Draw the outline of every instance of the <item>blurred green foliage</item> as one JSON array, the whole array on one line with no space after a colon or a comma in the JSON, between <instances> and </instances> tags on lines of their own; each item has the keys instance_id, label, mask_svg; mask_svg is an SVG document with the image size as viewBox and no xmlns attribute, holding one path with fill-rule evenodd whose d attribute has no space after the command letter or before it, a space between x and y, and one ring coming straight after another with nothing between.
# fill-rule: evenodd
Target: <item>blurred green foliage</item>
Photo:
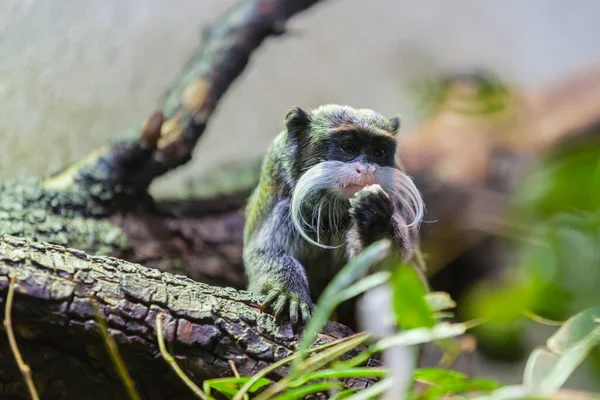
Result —
<instances>
[{"instance_id":1,"label":"blurred green foliage","mask_svg":"<svg viewBox=\"0 0 600 400\"><path fill-rule=\"evenodd\" d=\"M427 291L420 278L415 271L410 265L399 265L393 270L392 279L393 307L397 322L399 326L405 329L412 329L421 327L432 328L435 324L434 311L428 303L425 297Z\"/></svg>"},{"instance_id":2,"label":"blurred green foliage","mask_svg":"<svg viewBox=\"0 0 600 400\"><path fill-rule=\"evenodd\" d=\"M215 399L217 391L221 397L235 400L300 399L312 394L328 392L329 398L359 400L381 398L386 392L405 393L401 398L416 400L475 398L482 400L535 398L552 399L554 394L600 340L600 306L585 310L569 319L547 342L546 346L537 348L531 355L521 385L503 386L493 379L473 378L440 365L433 368L413 368L414 360L404 360L406 365L398 371L391 370L399 366L370 367L363 364L376 353L402 354L414 357L414 346L434 341L443 352L460 352L457 338L475 325L492 327L492 333L498 327L515 325L522 315L522 311L533 304L544 292L539 290L542 281L531 280L525 273L520 277L522 285L501 287L475 294L483 301L473 308L473 314L485 314L486 323L452 323L447 320L447 313L457 305L446 292L430 292L413 266L402 263L390 250L390 242L385 240L373 244L341 270L318 301L313 318L305 328L297 351L265 368L252 377L233 377L208 380L203 383L203 398ZM316 335L330 317L338 304L351 295L359 295L377 286L385 286L390 292L389 308L395 319L387 322L385 310L372 310L381 314L381 324L391 324L396 332L377 339L367 332L341 339L316 347L311 347ZM379 381L363 391L344 388L343 379L373 378ZM291 363L292 367L288 375L276 381L269 380L270 373ZM374 275L361 278L364 272L376 265L381 269ZM406 375L407 388L397 381L399 371ZM595 399L593 394L582 393L582 399ZM398 348L410 350L402 353L395 352Z\"/></svg>"},{"instance_id":3,"label":"blurred green foliage","mask_svg":"<svg viewBox=\"0 0 600 400\"><path fill-rule=\"evenodd\" d=\"M414 400L433 400L442 398L446 396L475 391L490 391L498 388L500 385L492 379L470 379L464 374L452 370L437 368L423 368L415 371L414 376L415 381L429 385L429 387L420 393L413 394Z\"/></svg>"},{"instance_id":4,"label":"blurred green foliage","mask_svg":"<svg viewBox=\"0 0 600 400\"><path fill-rule=\"evenodd\" d=\"M492 343L497 348L517 345L527 326L525 316L532 313L548 319L563 320L588 308L600 306L600 144L595 139L566 146L549 156L527 174L517 189L511 205L511 225L517 228L510 236L514 251L514 263L510 265L504 283L481 283L464 298L467 309L466 318L483 317L488 319L488 323L476 329L481 341ZM597 348L593 353L592 359L600 366Z\"/></svg>"},{"instance_id":5,"label":"blurred green foliage","mask_svg":"<svg viewBox=\"0 0 600 400\"><path fill-rule=\"evenodd\" d=\"M594 347L600 344L600 306L587 309L577 314L564 323L558 331L547 340L546 347L538 347L530 356L524 374L524 384L531 390L543 393L550 394L562 386L575 369L580 365Z\"/></svg>"},{"instance_id":6,"label":"blurred green foliage","mask_svg":"<svg viewBox=\"0 0 600 400\"><path fill-rule=\"evenodd\" d=\"M507 83L497 75L488 70L474 70L467 72L450 74L446 76L432 78L421 78L414 81L410 87L410 91L417 104L417 108L424 118L429 118L442 106L450 107L457 112L472 115L490 115L505 111L514 99Z\"/></svg>"}]
</instances>

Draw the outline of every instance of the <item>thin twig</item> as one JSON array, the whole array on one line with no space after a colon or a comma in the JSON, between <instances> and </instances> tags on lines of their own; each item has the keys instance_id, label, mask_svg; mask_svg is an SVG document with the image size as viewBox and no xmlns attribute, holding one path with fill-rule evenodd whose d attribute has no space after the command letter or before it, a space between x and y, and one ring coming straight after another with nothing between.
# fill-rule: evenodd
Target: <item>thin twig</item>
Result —
<instances>
[{"instance_id":1,"label":"thin twig","mask_svg":"<svg viewBox=\"0 0 600 400\"><path fill-rule=\"evenodd\" d=\"M241 377L237 368L234 361L230 359L229 361L228 359L228 363L235 377L235 378L239 379ZM248 400L249 398L248 394L244 394L244 400Z\"/></svg>"},{"instance_id":2,"label":"thin twig","mask_svg":"<svg viewBox=\"0 0 600 400\"><path fill-rule=\"evenodd\" d=\"M162 314L158 314L155 321L156 327L156 333L160 351L162 356L180 378L197 397L203 400L209 400L209 398L181 369L176 362L172 355L168 352L166 348L162 331L162 319L161 321Z\"/></svg>"},{"instance_id":3,"label":"thin twig","mask_svg":"<svg viewBox=\"0 0 600 400\"><path fill-rule=\"evenodd\" d=\"M536 314L529 310L523 310L523 315L535 322L545 325L550 326L561 326L567 321L560 321L552 320L548 319Z\"/></svg>"},{"instance_id":4,"label":"thin twig","mask_svg":"<svg viewBox=\"0 0 600 400\"><path fill-rule=\"evenodd\" d=\"M240 378L240 375L238 370L237 369L234 361L230 359L229 361L228 359L228 363L233 373L236 378Z\"/></svg>"},{"instance_id":5,"label":"thin twig","mask_svg":"<svg viewBox=\"0 0 600 400\"><path fill-rule=\"evenodd\" d=\"M39 396L33 381L30 367L24 363L15 338L12 323L12 306L14 295L15 277L13 276L10 280L5 307L5 318L3 324L7 334L11 350L20 371L25 381L32 400L39 400Z\"/></svg>"},{"instance_id":6,"label":"thin twig","mask_svg":"<svg viewBox=\"0 0 600 400\"><path fill-rule=\"evenodd\" d=\"M99 325L102 336L108 352L114 364L118 374L122 381L126 389L130 399L135 400L141 400L141 398L135 387L135 384L128 371L121 357L116 343L113 338L109 335L105 320L101 317L96 303L92 299L92 304L96 312L96 320Z\"/></svg>"}]
</instances>

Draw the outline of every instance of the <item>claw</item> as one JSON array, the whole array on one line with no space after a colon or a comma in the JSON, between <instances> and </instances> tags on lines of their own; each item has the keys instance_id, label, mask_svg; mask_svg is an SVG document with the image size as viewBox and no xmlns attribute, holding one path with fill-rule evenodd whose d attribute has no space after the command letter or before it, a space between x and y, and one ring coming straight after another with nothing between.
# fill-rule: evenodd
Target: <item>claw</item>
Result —
<instances>
[{"instance_id":1,"label":"claw","mask_svg":"<svg viewBox=\"0 0 600 400\"><path fill-rule=\"evenodd\" d=\"M287 301L287 297L281 294L275 303L272 307L272 308L275 318L278 318L283 311L285 310L285 306Z\"/></svg>"}]
</instances>

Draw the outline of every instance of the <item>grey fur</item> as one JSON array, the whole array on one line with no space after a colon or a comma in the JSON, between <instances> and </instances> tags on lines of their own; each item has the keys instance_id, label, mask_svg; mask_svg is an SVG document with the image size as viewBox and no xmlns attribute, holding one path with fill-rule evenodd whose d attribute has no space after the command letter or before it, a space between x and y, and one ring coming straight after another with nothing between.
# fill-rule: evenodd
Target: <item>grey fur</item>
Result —
<instances>
[{"instance_id":1,"label":"grey fur","mask_svg":"<svg viewBox=\"0 0 600 400\"><path fill-rule=\"evenodd\" d=\"M248 203L243 255L250 291L265 296L262 307L269 308L276 315L285 314L295 323L301 317L306 320L314 303L327 284L347 261L381 236L390 236L404 256L412 258L412 243L423 217L424 207L418 190L398 164L392 167L370 164L364 166L379 184L365 188L357 194L358 201L354 204L334 188L345 182L354 166L344 162L328 160L321 146L332 130L342 126L352 126L370 135L395 135L399 123L370 110L357 110L347 106L326 105L309 112L298 108L290 111L286 117L286 129L276 137L264 160L260 181ZM367 210L383 221L382 226L370 224L360 210Z\"/></svg>"}]
</instances>

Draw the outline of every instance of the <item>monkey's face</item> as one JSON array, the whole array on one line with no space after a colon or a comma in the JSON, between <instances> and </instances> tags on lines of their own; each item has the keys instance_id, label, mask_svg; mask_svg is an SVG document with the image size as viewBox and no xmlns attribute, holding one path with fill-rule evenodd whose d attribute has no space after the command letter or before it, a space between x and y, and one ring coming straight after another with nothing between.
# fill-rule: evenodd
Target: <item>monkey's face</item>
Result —
<instances>
[{"instance_id":1,"label":"monkey's face","mask_svg":"<svg viewBox=\"0 0 600 400\"><path fill-rule=\"evenodd\" d=\"M410 178L400 168L395 162L396 142L394 135L398 122L393 119L389 120L370 110L357 110L341 106L325 106L310 113L297 109L288 115L287 124L292 152L299 174L292 193L291 215L295 225L306 238L304 229L309 228L316 232L318 241L319 231L323 225L329 232L336 231L349 214L350 200L362 188L378 183L398 207L408 227L417 227L423 215L423 204L420 194Z\"/></svg>"},{"instance_id":2,"label":"monkey's face","mask_svg":"<svg viewBox=\"0 0 600 400\"><path fill-rule=\"evenodd\" d=\"M391 136L377 135L348 127L343 130L337 129L331 132L323 142L322 146L326 147L326 161L339 161L343 164L330 164L335 171L331 171L338 176L336 184L329 189L347 198L349 198L366 186L374 184L383 184L382 180L386 178L381 169L387 167L391 168L395 166L394 158L396 150L396 142Z\"/></svg>"}]
</instances>

